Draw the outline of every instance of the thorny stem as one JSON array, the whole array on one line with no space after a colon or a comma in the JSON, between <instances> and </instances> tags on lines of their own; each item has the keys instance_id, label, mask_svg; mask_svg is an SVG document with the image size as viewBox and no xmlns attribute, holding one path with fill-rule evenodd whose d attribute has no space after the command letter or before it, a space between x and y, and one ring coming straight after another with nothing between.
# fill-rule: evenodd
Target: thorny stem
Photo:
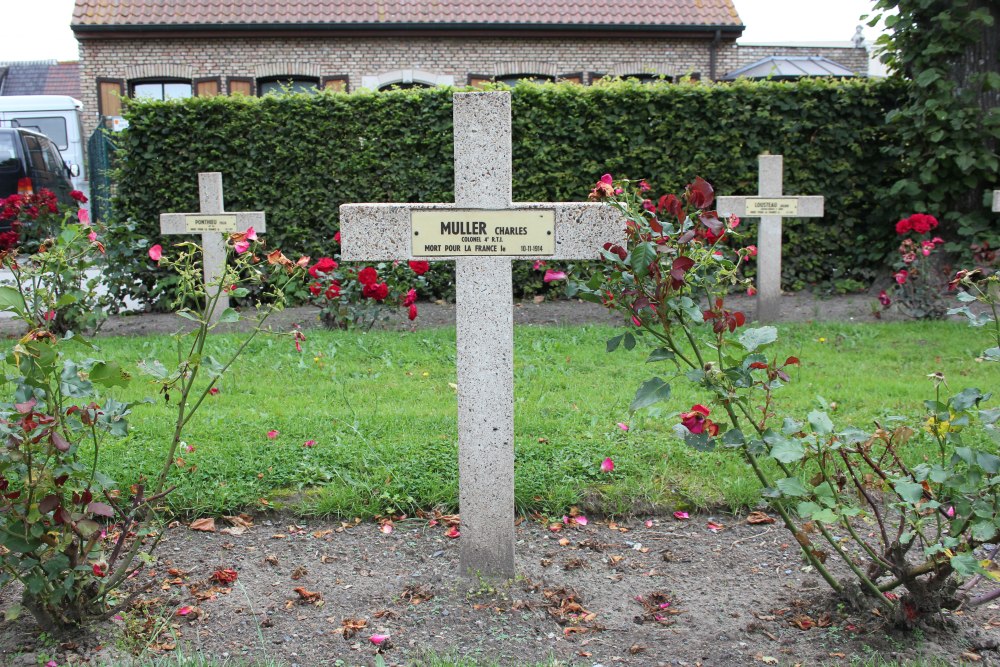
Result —
<instances>
[{"instance_id":1,"label":"thorny stem","mask_svg":"<svg viewBox=\"0 0 1000 667\"><path fill-rule=\"evenodd\" d=\"M875 593L877 598L884 599L873 582L855 565L848 555L844 553L839 544L829 533L822 522L815 521L824 537L845 561L866 588ZM851 525L848 517L841 515L841 521L855 542L864 549L873 560L891 568L891 565L885 561L863 540L857 534ZM832 488L835 488L823 462L824 457L820 456L817 460L824 482Z\"/></svg>"},{"instance_id":2,"label":"thorny stem","mask_svg":"<svg viewBox=\"0 0 1000 667\"><path fill-rule=\"evenodd\" d=\"M830 573L806 545L799 541L799 536L801 532L781 501L770 504L778 513L786 527L795 537L801 551L809 562L836 593L843 593L843 587ZM757 460L755 455L750 450L745 441L741 447L744 455L763 487L768 488L772 486L770 481ZM726 402L724 407L734 428L739 428L739 420L730 403Z\"/></svg>"},{"instance_id":3,"label":"thorny stem","mask_svg":"<svg viewBox=\"0 0 1000 667\"><path fill-rule=\"evenodd\" d=\"M838 554L844 562L849 567L865 588L874 595L876 601L879 605L890 609L894 609L894 605L886 598L875 584L869 579L843 550L835 538L829 532L824 524L818 520L814 522L826 540Z\"/></svg>"},{"instance_id":4,"label":"thorny stem","mask_svg":"<svg viewBox=\"0 0 1000 667\"><path fill-rule=\"evenodd\" d=\"M845 451L842 448L839 453L842 458L855 486L871 508L879 527L883 542L887 547L889 543L888 536L881 513L870 493L864 487L860 479L859 480L853 467L850 463Z\"/></svg>"}]
</instances>

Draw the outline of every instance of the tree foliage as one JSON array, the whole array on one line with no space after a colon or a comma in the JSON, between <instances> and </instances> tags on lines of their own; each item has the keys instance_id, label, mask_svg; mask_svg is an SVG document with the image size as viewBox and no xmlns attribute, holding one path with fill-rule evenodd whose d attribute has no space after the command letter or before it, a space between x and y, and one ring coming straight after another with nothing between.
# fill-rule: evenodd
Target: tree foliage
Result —
<instances>
[{"instance_id":1,"label":"tree foliage","mask_svg":"<svg viewBox=\"0 0 1000 667\"><path fill-rule=\"evenodd\" d=\"M900 140L904 176L890 189L890 195L903 196L910 202L910 209L899 213L927 212L945 221L943 236L961 242L950 247L967 253L969 243L986 241L994 250L1000 243L996 215L990 211L993 188L1000 187L998 180L1000 136L1000 8L996 0L877 0L872 25L883 19L890 31L878 39L883 59L897 77L907 80L904 97L888 117Z\"/></svg>"}]
</instances>

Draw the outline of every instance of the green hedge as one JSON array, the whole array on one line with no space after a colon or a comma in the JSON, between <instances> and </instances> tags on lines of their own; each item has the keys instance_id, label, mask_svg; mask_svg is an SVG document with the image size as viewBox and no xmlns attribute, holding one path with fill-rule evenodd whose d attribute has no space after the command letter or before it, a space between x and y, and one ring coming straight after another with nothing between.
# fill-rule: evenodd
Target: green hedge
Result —
<instances>
[{"instance_id":1,"label":"green hedge","mask_svg":"<svg viewBox=\"0 0 1000 667\"><path fill-rule=\"evenodd\" d=\"M721 194L754 194L757 187L757 155L764 152L784 154L786 194L825 194L826 218L786 221L783 275L787 288L867 283L877 276L892 242L892 225L900 211L884 194L900 175L884 119L901 89L888 81L811 81L796 82L739 82L731 84L653 85L625 82L585 87L570 84L520 85L513 90L514 198L519 201L582 201L602 173L648 179L656 194L679 191L696 174L707 178ZM200 98L170 102L131 101L126 112L130 127L120 139L116 218L133 222L136 237L169 244L178 239L157 239L159 212L198 210L197 172L222 171L227 210L266 210L268 218L268 242L289 254L330 255L342 202L452 202L453 189L451 88L372 93ZM519 262L514 280L523 296L542 289L540 275ZM447 297L452 273L443 267L435 271L434 292ZM140 272L138 277L151 286L158 276Z\"/></svg>"}]
</instances>

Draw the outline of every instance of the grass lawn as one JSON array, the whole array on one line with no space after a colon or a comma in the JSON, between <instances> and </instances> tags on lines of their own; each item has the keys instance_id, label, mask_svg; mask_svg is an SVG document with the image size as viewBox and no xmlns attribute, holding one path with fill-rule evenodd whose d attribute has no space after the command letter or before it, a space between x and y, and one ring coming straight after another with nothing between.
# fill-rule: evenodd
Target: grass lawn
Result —
<instances>
[{"instance_id":1,"label":"grass lawn","mask_svg":"<svg viewBox=\"0 0 1000 667\"><path fill-rule=\"evenodd\" d=\"M309 332L302 355L284 338L259 338L221 381L219 394L209 398L188 426L184 440L195 450L180 452L184 466L173 469L172 482L179 486L168 498L174 509L187 514L216 513L284 504L306 514L352 517L436 507L457 508L457 457L454 328L406 333ZM644 364L648 351L641 342L633 351L605 352L605 341L617 331L603 326L516 328L515 376L516 498L518 512L560 515L571 505L606 514L723 506L734 509L756 505L759 491L754 477L731 450L703 453L689 449L672 433L679 412L707 399L684 379L674 380L671 400L630 417L627 407L638 385L653 375L669 376L668 366ZM934 397L928 373L943 370L953 394L970 385L986 391L997 388L997 368L974 360L984 346L979 333L958 322L867 324L782 324L777 356L794 355L802 360L801 369L792 371L793 383L780 391L779 414L804 418L819 396L836 403L835 424L865 427L895 414L920 418L923 400ZM154 402L134 407L129 438L104 442L100 467L123 485L157 473L173 427L174 410L137 371L125 399L154 398ZM134 369L139 359L159 359L170 366L174 343L168 336L100 339L101 354ZM240 339L232 334L212 337L215 357L235 349ZM613 474L600 473L599 464L608 455L616 462ZM971 441L985 446L985 436L972 432ZM919 459L922 445L916 443L911 454ZM628 422L628 433L616 425Z\"/></svg>"}]
</instances>

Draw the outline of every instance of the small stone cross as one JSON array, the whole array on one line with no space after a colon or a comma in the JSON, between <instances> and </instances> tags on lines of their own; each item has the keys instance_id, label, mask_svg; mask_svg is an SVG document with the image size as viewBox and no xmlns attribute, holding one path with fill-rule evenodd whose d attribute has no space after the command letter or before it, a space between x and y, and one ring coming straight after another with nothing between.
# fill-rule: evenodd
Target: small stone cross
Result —
<instances>
[{"instance_id":1,"label":"small stone cross","mask_svg":"<svg viewBox=\"0 0 1000 667\"><path fill-rule=\"evenodd\" d=\"M994 212L1000 212L1000 190L993 190L992 211Z\"/></svg>"},{"instance_id":2,"label":"small stone cross","mask_svg":"<svg viewBox=\"0 0 1000 667\"><path fill-rule=\"evenodd\" d=\"M222 176L220 172L199 173L200 213L161 213L160 218L161 234L201 234L202 239L204 280L206 285L207 303L211 303L219 288L219 281L224 272L226 260L225 233L244 232L251 226L258 233L266 232L265 212L225 212L224 207ZM225 292L220 295L211 317L214 323L229 306L229 297Z\"/></svg>"},{"instance_id":3,"label":"small stone cross","mask_svg":"<svg viewBox=\"0 0 1000 667\"><path fill-rule=\"evenodd\" d=\"M456 308L457 330L459 501L461 517L461 573L502 579L514 577L514 439L512 258L561 260L599 259L603 243L625 244L624 221L609 205L590 203L512 203L511 97L508 92L455 93L454 99L455 204L346 204L341 207L342 259L354 261L373 260L450 259L456 262Z\"/></svg>"},{"instance_id":4,"label":"small stone cross","mask_svg":"<svg viewBox=\"0 0 1000 667\"><path fill-rule=\"evenodd\" d=\"M822 217L824 213L824 196L783 196L783 155L759 155L759 191L757 197L739 196L718 196L717 210L720 217L726 217L734 214L740 217L760 217L757 246L757 295L756 320L762 322L772 322L780 317L782 234L782 217Z\"/></svg>"}]
</instances>

